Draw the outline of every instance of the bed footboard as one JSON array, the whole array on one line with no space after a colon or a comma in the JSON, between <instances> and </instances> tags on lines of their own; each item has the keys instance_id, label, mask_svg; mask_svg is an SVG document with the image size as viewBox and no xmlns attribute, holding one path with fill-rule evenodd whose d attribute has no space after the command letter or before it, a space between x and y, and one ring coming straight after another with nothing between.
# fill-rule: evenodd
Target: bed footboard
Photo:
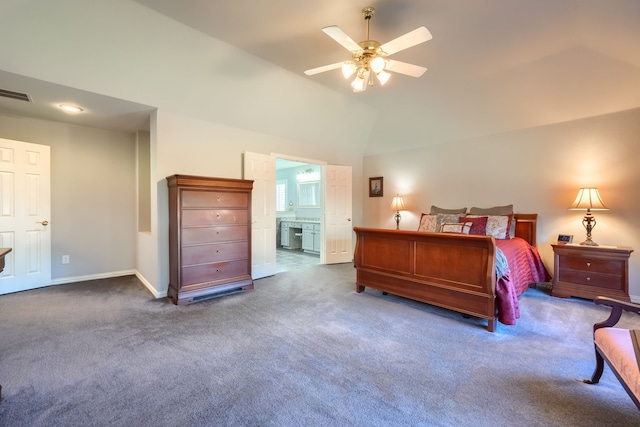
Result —
<instances>
[{"instance_id":1,"label":"bed footboard","mask_svg":"<svg viewBox=\"0 0 640 427\"><path fill-rule=\"evenodd\" d=\"M397 295L488 320L488 331L494 332L496 325L496 295L495 258L496 246L493 237L377 229L355 227L356 241L354 264L357 270L356 289L358 293L363 292L366 286Z\"/></svg>"}]
</instances>

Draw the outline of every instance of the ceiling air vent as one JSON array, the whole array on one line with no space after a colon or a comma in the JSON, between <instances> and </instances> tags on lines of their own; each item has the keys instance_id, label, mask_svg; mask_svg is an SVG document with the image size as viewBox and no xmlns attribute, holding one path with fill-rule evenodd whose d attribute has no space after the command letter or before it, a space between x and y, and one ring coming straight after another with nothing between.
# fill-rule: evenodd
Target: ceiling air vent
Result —
<instances>
[{"instance_id":1,"label":"ceiling air vent","mask_svg":"<svg viewBox=\"0 0 640 427\"><path fill-rule=\"evenodd\" d=\"M31 102L31 100L28 94L12 91L4 89L0 89L0 97L2 97L29 102Z\"/></svg>"}]
</instances>

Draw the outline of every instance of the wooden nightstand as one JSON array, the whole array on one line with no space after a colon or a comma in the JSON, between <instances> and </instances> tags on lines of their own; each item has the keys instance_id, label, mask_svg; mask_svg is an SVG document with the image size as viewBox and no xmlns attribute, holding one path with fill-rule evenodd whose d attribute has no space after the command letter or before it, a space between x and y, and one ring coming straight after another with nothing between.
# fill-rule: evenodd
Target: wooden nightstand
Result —
<instances>
[{"instance_id":1,"label":"wooden nightstand","mask_svg":"<svg viewBox=\"0 0 640 427\"><path fill-rule=\"evenodd\" d=\"M584 246L573 244L552 244L554 252L554 273L552 295L558 297L567 297L574 296L584 298L593 299L597 296L605 296L630 302L628 290L628 272L629 258L633 249L629 247L605 246Z\"/></svg>"}]
</instances>

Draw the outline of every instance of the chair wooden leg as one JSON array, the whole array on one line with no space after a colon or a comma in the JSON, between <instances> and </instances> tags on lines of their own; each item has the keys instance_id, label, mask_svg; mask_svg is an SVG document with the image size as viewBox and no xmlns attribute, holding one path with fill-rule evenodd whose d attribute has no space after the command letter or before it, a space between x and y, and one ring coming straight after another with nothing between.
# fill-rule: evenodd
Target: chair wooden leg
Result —
<instances>
[{"instance_id":1,"label":"chair wooden leg","mask_svg":"<svg viewBox=\"0 0 640 427\"><path fill-rule=\"evenodd\" d=\"M585 383L590 384L597 384L599 381L603 373L604 367L604 360L602 356L598 351L596 348L595 352L596 358L596 367L594 371L590 380L584 380Z\"/></svg>"}]
</instances>

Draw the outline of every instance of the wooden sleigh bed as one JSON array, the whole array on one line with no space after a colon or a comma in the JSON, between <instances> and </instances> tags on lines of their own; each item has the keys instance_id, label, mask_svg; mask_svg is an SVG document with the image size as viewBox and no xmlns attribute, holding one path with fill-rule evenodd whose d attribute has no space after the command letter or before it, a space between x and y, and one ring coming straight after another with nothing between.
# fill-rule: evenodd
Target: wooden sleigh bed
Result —
<instances>
[{"instance_id":1,"label":"wooden sleigh bed","mask_svg":"<svg viewBox=\"0 0 640 427\"><path fill-rule=\"evenodd\" d=\"M515 238L506 240L497 240L493 237L458 234L364 228L355 227L356 241L354 264L357 271L356 290L359 294L367 287L481 318L487 319L489 332L495 331L497 319L506 324L515 324L515 319L519 317L518 298L529 286L549 279L536 248L536 236L537 214L515 214ZM518 267L509 251L501 249L509 263L509 274L503 277L496 277L496 255L500 246L521 243L528 247L527 254L514 256L524 260L525 267ZM526 243L518 241L522 238ZM531 267L534 271L526 271Z\"/></svg>"}]
</instances>

